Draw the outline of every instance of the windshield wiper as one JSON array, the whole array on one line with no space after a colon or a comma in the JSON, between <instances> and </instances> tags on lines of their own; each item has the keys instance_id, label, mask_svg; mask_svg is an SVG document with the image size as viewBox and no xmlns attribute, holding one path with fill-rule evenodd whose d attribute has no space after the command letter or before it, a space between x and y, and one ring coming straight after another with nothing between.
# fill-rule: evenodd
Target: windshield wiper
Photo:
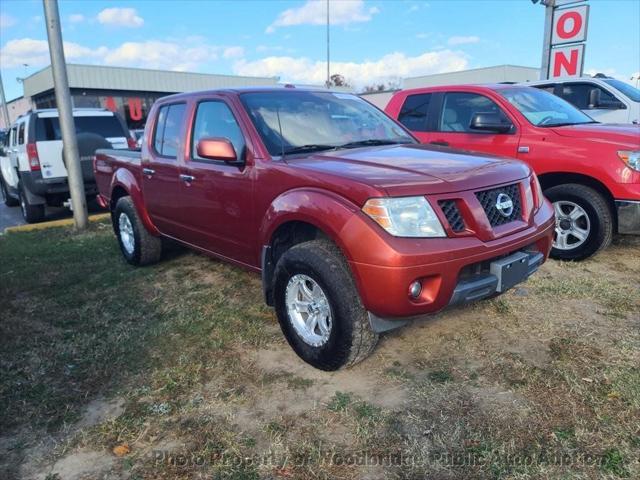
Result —
<instances>
[{"instance_id":1,"label":"windshield wiper","mask_svg":"<svg viewBox=\"0 0 640 480\"><path fill-rule=\"evenodd\" d=\"M289 148L283 150L283 156L288 154L303 153L319 151L330 150L337 148L333 145L317 144L309 144Z\"/></svg>"},{"instance_id":2,"label":"windshield wiper","mask_svg":"<svg viewBox=\"0 0 640 480\"><path fill-rule=\"evenodd\" d=\"M409 140L406 141L402 140L380 139L368 139L364 140L356 141L344 144L335 148L355 148L365 146L372 146L389 145L400 144L413 143Z\"/></svg>"},{"instance_id":3,"label":"windshield wiper","mask_svg":"<svg viewBox=\"0 0 640 480\"><path fill-rule=\"evenodd\" d=\"M589 124L600 123L598 122L594 120L595 121L579 122L564 122L551 124L537 125L542 128L557 127L576 125L580 125Z\"/></svg>"}]
</instances>

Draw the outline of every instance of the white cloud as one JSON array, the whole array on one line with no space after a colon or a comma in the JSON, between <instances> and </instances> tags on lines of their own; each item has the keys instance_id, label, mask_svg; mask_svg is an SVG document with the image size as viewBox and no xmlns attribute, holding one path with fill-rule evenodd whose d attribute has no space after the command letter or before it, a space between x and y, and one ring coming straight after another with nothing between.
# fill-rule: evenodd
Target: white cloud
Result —
<instances>
[{"instance_id":1,"label":"white cloud","mask_svg":"<svg viewBox=\"0 0 640 480\"><path fill-rule=\"evenodd\" d=\"M201 37L186 37L188 38L165 40L167 41L152 40L141 42L125 42L114 48L109 48L102 46L98 48L91 48L70 42L65 42L65 54L67 61L71 62L172 70L177 71L198 71L205 65L222 57L229 58L239 58L245 52L240 46L228 46L224 47L207 44ZM50 63L48 45L47 41L27 38L8 41L0 50L0 60L3 67L10 68L19 66L26 63L33 67L45 66Z\"/></svg>"},{"instance_id":2,"label":"white cloud","mask_svg":"<svg viewBox=\"0 0 640 480\"><path fill-rule=\"evenodd\" d=\"M80 23L84 21L85 19L84 15L82 14L72 14L70 15L69 16L69 22L74 23Z\"/></svg>"},{"instance_id":3,"label":"white cloud","mask_svg":"<svg viewBox=\"0 0 640 480\"><path fill-rule=\"evenodd\" d=\"M476 36L453 36L448 39L448 44L452 46L467 44L475 44L480 42L480 38Z\"/></svg>"},{"instance_id":4,"label":"white cloud","mask_svg":"<svg viewBox=\"0 0 640 480\"><path fill-rule=\"evenodd\" d=\"M424 39L429 37L431 35L428 33L421 32L417 34L416 33L416 38L420 39Z\"/></svg>"},{"instance_id":5,"label":"white cloud","mask_svg":"<svg viewBox=\"0 0 640 480\"><path fill-rule=\"evenodd\" d=\"M239 46L231 46L233 47L228 47L224 49L223 53L223 57L227 59L235 58L239 58L244 56L244 48Z\"/></svg>"},{"instance_id":6,"label":"white cloud","mask_svg":"<svg viewBox=\"0 0 640 480\"><path fill-rule=\"evenodd\" d=\"M98 13L97 18L100 24L128 27L141 27L144 23L144 19L138 15L136 10L133 8L107 8Z\"/></svg>"},{"instance_id":7,"label":"white cloud","mask_svg":"<svg viewBox=\"0 0 640 480\"><path fill-rule=\"evenodd\" d=\"M16 24L16 19L13 17L9 15L2 13L0 15L0 28L8 28Z\"/></svg>"},{"instance_id":8,"label":"white cloud","mask_svg":"<svg viewBox=\"0 0 640 480\"><path fill-rule=\"evenodd\" d=\"M326 25L326 2L315 0L308 0L303 6L296 8L291 8L281 12L275 21L267 27L266 33L272 33L279 27L284 27L298 25ZM371 20L374 14L380 13L378 7L365 8L364 0L353 0L347 1L343 0L341 1L332 1L330 5L330 21L331 25L346 25L351 23L366 22Z\"/></svg>"},{"instance_id":9,"label":"white cloud","mask_svg":"<svg viewBox=\"0 0 640 480\"><path fill-rule=\"evenodd\" d=\"M182 42L171 42L150 40L142 42L126 42L114 49L107 52L104 58L105 64L116 66L127 66L158 69L165 69L179 71L195 70L202 65L217 59L220 47L203 44L186 44Z\"/></svg>"},{"instance_id":10,"label":"white cloud","mask_svg":"<svg viewBox=\"0 0 640 480\"><path fill-rule=\"evenodd\" d=\"M3 67L8 68L17 67L26 63L33 67L49 64L50 60L48 42L44 40L37 40L29 38L9 40L0 50L0 57ZM93 49L71 42L64 42L65 59L68 61L94 59L103 55L107 50L103 47L97 49Z\"/></svg>"},{"instance_id":11,"label":"white cloud","mask_svg":"<svg viewBox=\"0 0 640 480\"><path fill-rule=\"evenodd\" d=\"M462 53L449 50L425 52L421 55L411 57L399 52L388 54L377 60L360 62L331 62L331 72L341 74L353 85L358 88L380 82L406 77L461 70L467 67L467 57ZM236 62L233 68L235 73L241 75L270 76L279 76L281 80L296 83L323 85L326 79L326 61L316 61L303 57L272 56L250 62L243 60Z\"/></svg>"}]
</instances>

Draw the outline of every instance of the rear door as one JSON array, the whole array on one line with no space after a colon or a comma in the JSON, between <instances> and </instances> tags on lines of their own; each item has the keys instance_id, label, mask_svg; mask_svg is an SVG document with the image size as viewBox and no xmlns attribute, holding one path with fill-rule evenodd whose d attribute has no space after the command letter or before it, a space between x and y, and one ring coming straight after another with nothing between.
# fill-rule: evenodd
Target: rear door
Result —
<instances>
[{"instance_id":1,"label":"rear door","mask_svg":"<svg viewBox=\"0 0 640 480\"><path fill-rule=\"evenodd\" d=\"M162 234L174 237L181 237L181 224L188 213L183 210L183 187L180 179L181 165L184 160L184 130L186 107L186 102L179 102L160 106L158 112L154 117L150 138L142 150L141 164L142 170L142 184L146 208L154 224Z\"/></svg>"},{"instance_id":2,"label":"rear door","mask_svg":"<svg viewBox=\"0 0 640 480\"><path fill-rule=\"evenodd\" d=\"M419 139L421 143L429 143L434 139L437 123L437 106L434 98L436 94L432 93L421 93L409 95L405 98L399 112L397 120L415 135Z\"/></svg>"},{"instance_id":3,"label":"rear door","mask_svg":"<svg viewBox=\"0 0 640 480\"><path fill-rule=\"evenodd\" d=\"M35 124L29 133L36 138L28 140L31 142L35 141L42 170L43 178L67 177L67 171L62 156L63 144L58 112L52 112L42 112L32 118ZM99 135L109 141L114 149L124 149L128 148L126 133L123 125L113 113L108 111L87 111L77 110L73 113L76 133L91 133Z\"/></svg>"},{"instance_id":4,"label":"rear door","mask_svg":"<svg viewBox=\"0 0 640 480\"><path fill-rule=\"evenodd\" d=\"M501 156L516 157L518 153L519 136L515 122L497 103L483 94L468 92L455 91L443 93L438 102L439 108L436 121L435 131L430 137L430 143L460 149L487 153ZM500 116L502 123L511 125L511 130L506 133L499 133L474 130L470 126L473 116L479 113L496 113Z\"/></svg>"}]
</instances>

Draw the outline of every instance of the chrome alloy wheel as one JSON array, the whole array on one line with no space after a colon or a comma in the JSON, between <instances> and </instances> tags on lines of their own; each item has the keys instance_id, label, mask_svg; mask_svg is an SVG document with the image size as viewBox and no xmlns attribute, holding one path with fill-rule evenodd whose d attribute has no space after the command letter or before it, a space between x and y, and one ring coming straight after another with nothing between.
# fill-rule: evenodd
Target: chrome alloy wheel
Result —
<instances>
[{"instance_id":1,"label":"chrome alloy wheel","mask_svg":"<svg viewBox=\"0 0 640 480\"><path fill-rule=\"evenodd\" d=\"M560 250L571 250L581 246L588 238L590 231L590 221L588 216L584 209L577 204L569 201L562 200L553 203L556 219L553 247Z\"/></svg>"},{"instance_id":2,"label":"chrome alloy wheel","mask_svg":"<svg viewBox=\"0 0 640 480\"><path fill-rule=\"evenodd\" d=\"M134 254L135 246L135 240L133 228L131 222L129 218L125 213L120 213L118 220L119 232L121 241L124 248L126 252L130 255Z\"/></svg>"},{"instance_id":3,"label":"chrome alloy wheel","mask_svg":"<svg viewBox=\"0 0 640 480\"><path fill-rule=\"evenodd\" d=\"M318 347L326 343L330 336L332 325L332 314L328 299L324 292L317 282L305 274L297 274L290 278L286 288L286 304L288 316L297 334L310 346Z\"/></svg>"}]
</instances>

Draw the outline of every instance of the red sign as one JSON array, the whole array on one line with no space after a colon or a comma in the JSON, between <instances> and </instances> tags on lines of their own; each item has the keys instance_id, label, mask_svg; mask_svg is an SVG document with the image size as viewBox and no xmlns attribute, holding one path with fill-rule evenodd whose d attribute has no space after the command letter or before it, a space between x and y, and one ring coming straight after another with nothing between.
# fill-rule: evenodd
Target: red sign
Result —
<instances>
[{"instance_id":1,"label":"red sign","mask_svg":"<svg viewBox=\"0 0 640 480\"><path fill-rule=\"evenodd\" d=\"M582 75L584 58L585 42L587 35L587 29L589 6L585 4L566 8L554 8L551 37L551 50L550 54L548 78L569 77L578 77Z\"/></svg>"},{"instance_id":2,"label":"red sign","mask_svg":"<svg viewBox=\"0 0 640 480\"><path fill-rule=\"evenodd\" d=\"M551 52L549 78L569 77L577 77L581 75L583 67L584 53L584 44L577 44L579 45L566 46L552 49Z\"/></svg>"}]
</instances>

